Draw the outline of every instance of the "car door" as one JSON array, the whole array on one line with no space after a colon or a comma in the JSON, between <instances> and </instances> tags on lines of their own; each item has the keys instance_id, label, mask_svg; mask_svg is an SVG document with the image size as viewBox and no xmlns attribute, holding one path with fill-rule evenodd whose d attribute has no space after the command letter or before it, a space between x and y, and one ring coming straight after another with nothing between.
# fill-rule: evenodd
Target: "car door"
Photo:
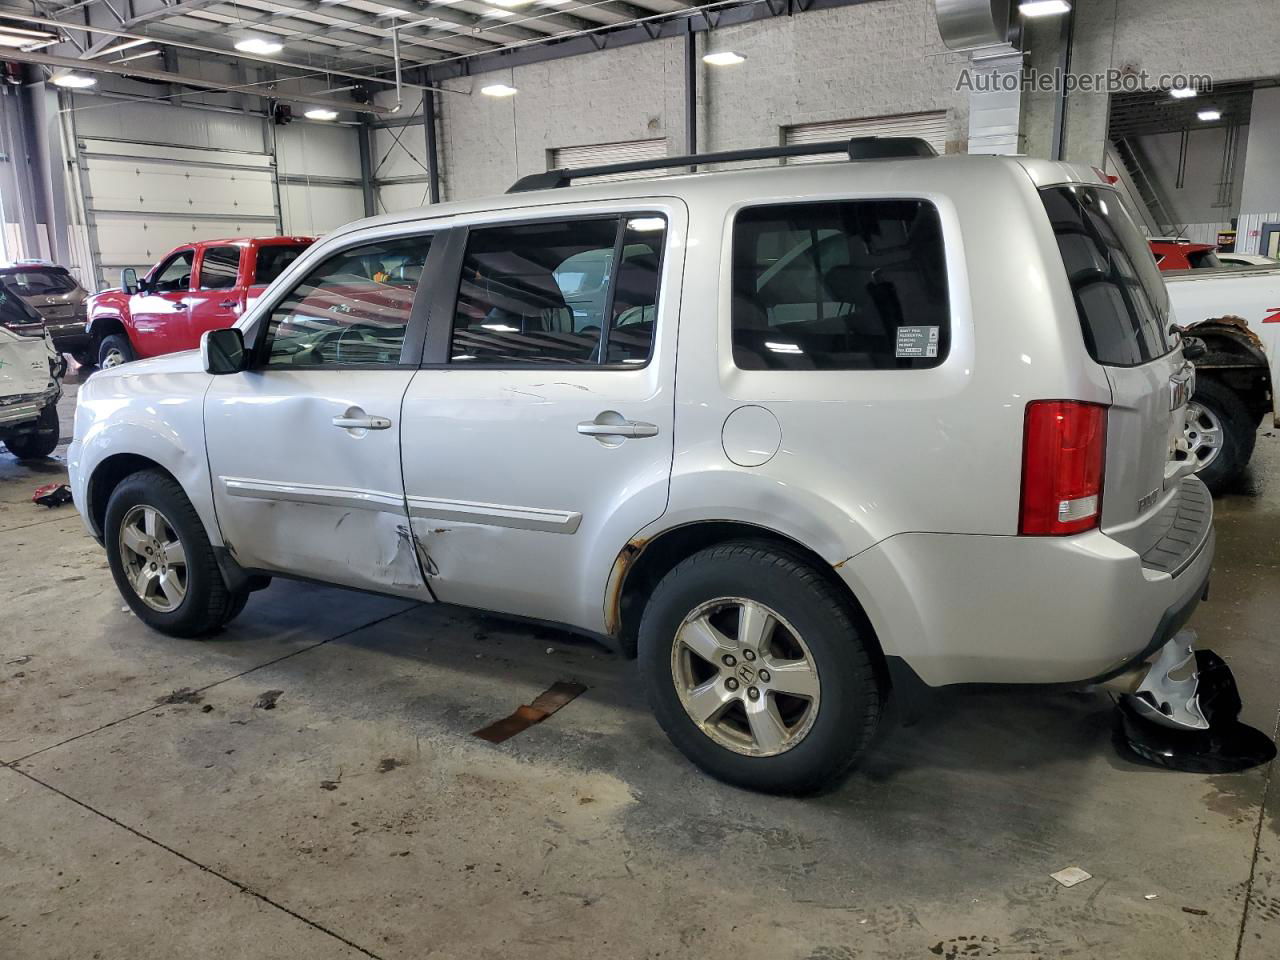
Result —
<instances>
[{"instance_id":1,"label":"car door","mask_svg":"<svg viewBox=\"0 0 1280 960\"><path fill-rule=\"evenodd\" d=\"M214 378L205 400L206 433L214 500L223 541L245 568L283 573L425 600L431 599L408 529L401 473L401 401L421 355L426 286L419 282L432 245L429 234L366 230L311 261L298 280L279 292L248 332L252 355L250 370ZM415 266L389 277L383 266L388 260Z\"/></svg>"},{"instance_id":2,"label":"car door","mask_svg":"<svg viewBox=\"0 0 1280 960\"><path fill-rule=\"evenodd\" d=\"M438 600L604 630L604 590L615 559L631 538L666 509L673 448L674 354L686 214L679 201L595 207L590 214L546 211L518 222L473 224L450 233L448 263L432 306L424 365L406 392L402 421L404 475L411 528Z\"/></svg>"},{"instance_id":3,"label":"car door","mask_svg":"<svg viewBox=\"0 0 1280 960\"><path fill-rule=\"evenodd\" d=\"M187 299L188 311L187 348L197 348L205 331L233 326L242 311L241 292L238 288L242 258L247 254L243 246L228 244L205 247L200 251L196 267L196 277L191 294Z\"/></svg>"},{"instance_id":4,"label":"car door","mask_svg":"<svg viewBox=\"0 0 1280 960\"><path fill-rule=\"evenodd\" d=\"M185 248L174 252L157 266L145 280L140 290L130 298L130 312L133 322L133 334L131 338L136 353L141 357L157 356L189 348L187 298L190 293L195 252L194 248Z\"/></svg>"}]
</instances>

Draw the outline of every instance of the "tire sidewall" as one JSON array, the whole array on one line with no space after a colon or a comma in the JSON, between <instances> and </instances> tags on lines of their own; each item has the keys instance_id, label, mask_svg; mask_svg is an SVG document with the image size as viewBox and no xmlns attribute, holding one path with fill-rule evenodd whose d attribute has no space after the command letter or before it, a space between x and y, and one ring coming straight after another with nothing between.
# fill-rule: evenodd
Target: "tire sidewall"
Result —
<instances>
[{"instance_id":1,"label":"tire sidewall","mask_svg":"<svg viewBox=\"0 0 1280 960\"><path fill-rule=\"evenodd\" d=\"M675 745L696 764L721 780L757 790L785 793L807 793L821 788L849 768L870 737L867 718L878 712L878 694L870 661L854 623L821 582L794 574L795 566L760 560L758 554L729 555L710 550L711 556L699 555L677 566L658 586L645 609L639 635L640 667L650 704L658 720ZM677 629L689 612L708 601L725 597L746 597L771 607L794 627L808 647L819 676L821 694L817 718L803 741L784 753L770 757L753 757L733 752L708 738L687 714L676 691L671 672L671 646Z\"/></svg>"},{"instance_id":2,"label":"tire sidewall","mask_svg":"<svg viewBox=\"0 0 1280 960\"><path fill-rule=\"evenodd\" d=\"M103 338L99 346L97 356L97 365L102 370L105 356L112 347L118 349L122 355L122 363L131 362L135 357L131 345L125 336L118 334L111 334Z\"/></svg>"},{"instance_id":3,"label":"tire sidewall","mask_svg":"<svg viewBox=\"0 0 1280 960\"><path fill-rule=\"evenodd\" d=\"M192 635L199 632L214 587L205 564L197 562L201 552L209 549L207 537L187 499L172 482L152 473L140 473L127 478L112 492L104 518L104 542L112 575L123 598L139 619L158 630L175 635ZM153 610L137 595L127 576L119 546L119 530L124 517L130 509L139 505L153 506L162 513L179 538L187 558L187 592L177 609L167 612Z\"/></svg>"},{"instance_id":4,"label":"tire sidewall","mask_svg":"<svg viewBox=\"0 0 1280 960\"><path fill-rule=\"evenodd\" d=\"M1219 493L1235 479L1251 458L1255 428L1244 405L1230 389L1211 380L1198 383L1192 401L1210 410L1222 426L1222 443L1217 455L1207 468L1197 471L1197 475L1213 493Z\"/></svg>"},{"instance_id":5,"label":"tire sidewall","mask_svg":"<svg viewBox=\"0 0 1280 960\"><path fill-rule=\"evenodd\" d=\"M36 423L30 432L15 438L6 444L11 454L21 460L41 459L49 456L55 450L60 439L60 428L56 403L50 403L40 411Z\"/></svg>"}]
</instances>

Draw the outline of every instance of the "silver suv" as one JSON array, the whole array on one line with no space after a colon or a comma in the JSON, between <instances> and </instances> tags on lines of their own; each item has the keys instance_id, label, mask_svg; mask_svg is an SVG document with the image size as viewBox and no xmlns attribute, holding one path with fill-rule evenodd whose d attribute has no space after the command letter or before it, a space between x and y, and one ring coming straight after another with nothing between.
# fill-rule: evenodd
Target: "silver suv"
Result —
<instances>
[{"instance_id":1,"label":"silver suv","mask_svg":"<svg viewBox=\"0 0 1280 960\"><path fill-rule=\"evenodd\" d=\"M98 373L81 389L70 459L75 498L127 601L142 621L172 636L203 636L231 619L271 576L288 576L557 622L638 653L654 711L675 745L713 775L757 790L815 790L849 769L869 741L890 691L910 683L1081 683L1115 675L1167 645L1205 592L1213 551L1212 502L1175 451L1193 376L1168 328L1166 295L1150 251L1104 180L1094 170L1021 158L926 156L917 141L876 140L668 160L667 165L841 151L865 159L566 186L574 176L632 171L635 165L539 175L505 196L360 221L321 240L280 277L235 328L206 334L202 349Z\"/></svg>"}]
</instances>

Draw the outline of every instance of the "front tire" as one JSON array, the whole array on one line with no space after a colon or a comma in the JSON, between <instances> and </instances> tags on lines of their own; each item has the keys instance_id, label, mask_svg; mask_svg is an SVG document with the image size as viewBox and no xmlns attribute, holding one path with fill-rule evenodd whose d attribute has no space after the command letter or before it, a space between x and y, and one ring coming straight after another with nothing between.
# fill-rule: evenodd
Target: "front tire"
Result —
<instances>
[{"instance_id":1,"label":"front tire","mask_svg":"<svg viewBox=\"0 0 1280 960\"><path fill-rule=\"evenodd\" d=\"M60 440L60 427L56 403L51 403L42 409L34 427L27 433L10 437L5 443L10 453L21 460L45 458L52 454Z\"/></svg>"},{"instance_id":2,"label":"front tire","mask_svg":"<svg viewBox=\"0 0 1280 960\"><path fill-rule=\"evenodd\" d=\"M1242 400L1234 391L1214 380L1202 378L1197 381L1194 395L1188 406L1185 436L1192 457L1201 462L1196 474L1214 494L1221 493L1237 479L1251 458L1256 440L1256 424Z\"/></svg>"},{"instance_id":3,"label":"front tire","mask_svg":"<svg viewBox=\"0 0 1280 960\"><path fill-rule=\"evenodd\" d=\"M242 610L247 591L228 591L203 525L182 488L170 477L156 471L144 471L130 475L113 490L106 509L104 536L110 568L122 596L140 620L160 632L179 637L198 637L215 631Z\"/></svg>"},{"instance_id":4,"label":"front tire","mask_svg":"<svg viewBox=\"0 0 1280 960\"><path fill-rule=\"evenodd\" d=\"M707 548L677 565L659 584L645 607L639 634L640 666L654 714L674 745L703 770L728 783L766 793L812 794L836 781L850 769L871 739L881 710L880 689L865 633L845 597L802 558L769 542L736 541Z\"/></svg>"},{"instance_id":5,"label":"front tire","mask_svg":"<svg viewBox=\"0 0 1280 960\"><path fill-rule=\"evenodd\" d=\"M98 368L107 369L135 360L136 355L127 337L121 334L112 334L103 338L99 346L98 355Z\"/></svg>"}]
</instances>

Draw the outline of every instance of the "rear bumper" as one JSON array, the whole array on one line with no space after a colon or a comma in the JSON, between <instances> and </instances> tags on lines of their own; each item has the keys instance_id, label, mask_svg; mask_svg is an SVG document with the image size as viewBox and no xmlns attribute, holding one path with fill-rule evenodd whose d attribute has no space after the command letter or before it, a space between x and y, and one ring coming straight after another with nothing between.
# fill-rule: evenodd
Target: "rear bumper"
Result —
<instances>
[{"instance_id":1,"label":"rear bumper","mask_svg":"<svg viewBox=\"0 0 1280 960\"><path fill-rule=\"evenodd\" d=\"M24 426L35 422L41 412L49 403L57 401L61 394L60 388L56 386L44 392L0 399L0 428L11 428Z\"/></svg>"},{"instance_id":2,"label":"rear bumper","mask_svg":"<svg viewBox=\"0 0 1280 960\"><path fill-rule=\"evenodd\" d=\"M930 687L961 683L1077 683L1105 678L1148 656L1186 623L1206 590L1216 539L1210 521L1175 575L1146 564L1137 553L1098 531L1065 538L945 535L914 533L892 537L855 558L838 570L862 602L887 656L900 658Z\"/></svg>"}]
</instances>

